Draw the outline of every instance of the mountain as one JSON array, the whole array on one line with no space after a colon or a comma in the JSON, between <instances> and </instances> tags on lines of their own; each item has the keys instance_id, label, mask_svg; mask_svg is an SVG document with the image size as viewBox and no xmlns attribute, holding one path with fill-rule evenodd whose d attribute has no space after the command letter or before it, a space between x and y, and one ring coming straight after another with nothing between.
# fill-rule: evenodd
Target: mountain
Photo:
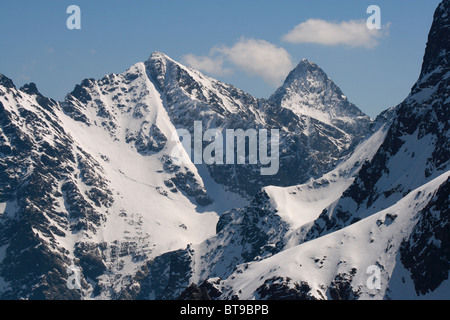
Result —
<instances>
[{"instance_id":1,"label":"mountain","mask_svg":"<svg viewBox=\"0 0 450 320\"><path fill-rule=\"evenodd\" d=\"M153 103L151 112L144 117L134 117L140 109L155 93L142 64L134 67L120 77L104 78L104 82L142 75L126 86L130 92L130 110L115 109L108 105L98 109L107 98L93 95L89 98L78 88L68 96L67 102L60 104L41 95L33 84L17 89L3 75L0 88L1 137L0 160L0 234L0 270L1 298L6 299L76 299L94 297L103 292L113 295L116 289L148 259L192 242L198 242L214 234L218 214L213 211L198 212L196 201L204 200L204 189L194 167L187 165L183 168L172 167L163 160L174 142L164 141L158 132L142 142L154 156L144 156L138 139L127 142L125 138L134 135L138 137L157 122L159 130L171 130L165 111ZM80 290L69 290L67 284L72 268L78 268L82 273ZM184 189L190 186L189 193L177 188L173 182L185 181ZM125 89L125 79L117 90ZM85 81L94 88L96 83ZM148 90L149 95L140 95Z\"/></svg>"},{"instance_id":2,"label":"mountain","mask_svg":"<svg viewBox=\"0 0 450 320\"><path fill-rule=\"evenodd\" d=\"M61 102L44 97L33 82L17 89L11 80L0 74L0 299L362 299L445 298L449 296L449 120L448 115L449 95L448 34L450 0L443 0L436 11L419 79L403 103L384 112L373 122L349 101L341 91L315 63L304 60L290 73L285 82L269 99L259 99L183 65L160 52L153 53L147 61L136 64L122 74L110 74L101 79L85 79ZM245 164L225 164L196 161L197 148L206 149L214 139L203 138L201 145L190 139L198 136L198 122L202 133L215 129L215 138L240 130L279 130L279 161L276 175L263 175L266 163L250 163L250 155L244 156ZM276 144L265 150L276 155ZM235 155L239 149L236 144L231 150ZM190 140L192 148L188 148L185 139Z\"/></svg>"},{"instance_id":3,"label":"mountain","mask_svg":"<svg viewBox=\"0 0 450 320\"><path fill-rule=\"evenodd\" d=\"M274 101L255 98L230 85L222 83L185 66L156 51L146 62L136 64L122 74L110 74L101 79L85 79L60 102L44 97L33 82L18 89L4 74L0 78L0 299L129 299L137 296L149 262L162 259L165 253L181 250L190 244L199 244L216 234L216 225L233 218L230 214L222 215L234 208L252 205L250 200L267 185L286 186L305 182L328 171L346 156L369 129L370 119L360 113L345 118L351 123L347 129L339 124L321 122L320 112L326 112L328 100L317 106L321 111L313 115L300 115ZM173 156L173 151L181 146L180 128L195 136L195 121L201 121L204 130L215 129L224 134L229 130L264 129L279 129L279 169L276 175L261 175L262 164L251 165L247 156L245 165L198 164L191 160L179 164ZM77 290L71 290L73 277L77 277ZM267 239L254 234L257 243ZM334 85L328 92L339 91Z\"/></svg>"},{"instance_id":4,"label":"mountain","mask_svg":"<svg viewBox=\"0 0 450 320\"><path fill-rule=\"evenodd\" d=\"M147 72L158 89L167 108L170 118L177 128L185 128L193 134L194 121L202 121L205 129L216 129L222 133L231 130L264 129L268 130L275 129L280 130L280 158L279 169L276 174L267 176L261 175L261 165L208 165L209 173L216 182L227 187L231 191L247 196L252 196L258 193L262 187L269 185L287 186L307 181L312 177L320 176L334 166L367 132L372 121L353 105L342 105L342 113L351 108L346 119L351 125L345 129L330 123L321 121L332 105L330 101L324 100L316 105L317 113L310 115L300 115L272 100L257 99L230 85L219 82L174 61L162 53L155 52L146 63ZM323 86L322 90L328 90L327 94L340 94L340 89L333 85L330 90ZM308 87L297 89L298 94L306 94ZM356 129L350 129L352 124ZM250 163L248 157L245 163ZM350 116L351 111L356 113Z\"/></svg>"},{"instance_id":5,"label":"mountain","mask_svg":"<svg viewBox=\"0 0 450 320\"><path fill-rule=\"evenodd\" d=\"M217 234L201 243L190 245L185 249L166 253L147 263L142 272L146 277L141 281L138 299L178 299L190 285L206 286L209 296L219 298L231 298L222 295L222 289L212 288L223 286L224 279L231 279L250 263L257 261L264 261L271 257L277 257L280 252L297 245L298 228L311 223L318 218L323 209L342 195L343 191L350 186L364 163L371 159L386 135L387 126L383 126L378 132L365 141L335 169L319 179L311 181L305 184L286 188L270 186L263 189L248 206L228 211L220 217L216 230ZM257 281L251 274L247 281ZM245 299L250 297L235 296ZM123 289L128 292L128 288Z\"/></svg>"},{"instance_id":6,"label":"mountain","mask_svg":"<svg viewBox=\"0 0 450 320\"><path fill-rule=\"evenodd\" d=\"M347 98L336 85L318 65L305 59L303 59L299 64L288 76L285 82L269 99L277 105L292 111L298 116L305 119L309 118L321 121L323 123L334 127L348 134L353 137L363 138L368 132L364 129L369 123L370 119L353 104L349 102ZM311 133L310 129L307 133Z\"/></svg>"},{"instance_id":7,"label":"mountain","mask_svg":"<svg viewBox=\"0 0 450 320\"><path fill-rule=\"evenodd\" d=\"M375 133L360 144L349 158L328 174L307 184L286 188L268 187L247 207L230 211L221 217L218 224L219 234L180 256L192 277L183 279L170 288L178 297L189 298L196 292L206 292L208 297L216 299L284 299L305 300L328 299L448 299L450 292L449 274L450 268L450 220L449 203L450 161L449 80L450 76L448 31L450 15L450 1L444 0L437 8L429 36L421 73L409 96L399 105L386 111L375 122ZM157 294L160 282L144 295ZM294 109L296 105L287 98L287 106ZM151 269L145 284L152 284ZM189 281L189 288L182 288ZM296 93L288 84L288 90Z\"/></svg>"},{"instance_id":8,"label":"mountain","mask_svg":"<svg viewBox=\"0 0 450 320\"><path fill-rule=\"evenodd\" d=\"M322 100L316 104L316 113L302 115L294 112L276 101L255 98L241 90L208 77L195 70L184 66L162 53L155 51L144 64L147 76L154 86L159 97L153 98L163 105L173 126L177 129L187 129L194 137L194 125L197 120L202 122L204 131L214 129L225 135L226 130L277 129L280 135L279 148L280 152L279 169L269 176L261 174L261 164L251 164L247 154L245 164L211 164L199 171L203 179L212 179L232 192L248 198L258 193L262 187L269 185L287 186L304 182L313 177L317 177L330 170L369 131L371 120L345 99L336 108L333 100ZM109 79L98 81L90 79L84 81L68 96L63 104L64 111L74 119L88 125L95 121L86 115L86 108L92 109L102 126L113 135L119 128L109 108L124 110L132 100L127 92L117 91L120 86L134 80L136 74L129 72L127 76L132 78L114 80L112 87ZM301 95L313 90L321 95L321 90L327 90L322 95L343 96L337 85L333 84L319 67L315 65L315 69L326 77L327 84L320 88L299 87L297 93ZM128 140L135 139L140 145L136 148L145 153L149 147L145 135L158 135L158 125L128 136ZM330 112L343 115L336 123L321 120L330 116ZM144 115L150 103L143 103L144 107L140 105L135 116ZM169 141L173 132L167 132L159 137ZM210 199L203 199L200 204L208 204ZM304 64L303 60L297 69ZM204 141L203 148L208 144ZM293 79L292 73L288 79ZM125 123L121 128L127 128Z\"/></svg>"},{"instance_id":9,"label":"mountain","mask_svg":"<svg viewBox=\"0 0 450 320\"><path fill-rule=\"evenodd\" d=\"M395 114L394 119L387 136L380 149L371 162L365 165L354 184L345 192L343 198L332 208L323 213L323 220L327 223L326 227L312 228L316 231L315 236L348 225L352 219L362 219L393 204L410 192L434 179L447 171L450 157L449 127L447 111L449 104L448 96L450 92L448 76L449 68L448 54L449 50L449 41L441 40L448 27L448 2L444 1L439 7L435 14L434 21L431 29L420 76L411 93L402 103L393 110Z\"/></svg>"}]
</instances>

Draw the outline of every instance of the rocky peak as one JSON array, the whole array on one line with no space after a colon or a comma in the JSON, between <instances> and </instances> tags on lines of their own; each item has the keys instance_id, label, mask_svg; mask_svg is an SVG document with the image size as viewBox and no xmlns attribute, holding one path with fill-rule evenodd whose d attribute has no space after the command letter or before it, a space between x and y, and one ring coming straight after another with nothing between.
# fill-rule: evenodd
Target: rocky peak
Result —
<instances>
[{"instance_id":1,"label":"rocky peak","mask_svg":"<svg viewBox=\"0 0 450 320\"><path fill-rule=\"evenodd\" d=\"M295 69L291 71L284 83L269 99L279 105L294 110L298 110L299 113L308 114L308 109L315 110L320 110L326 112L330 112L329 118L342 115L365 116L355 105L351 104L341 90L317 64L306 59L302 59Z\"/></svg>"},{"instance_id":2,"label":"rocky peak","mask_svg":"<svg viewBox=\"0 0 450 320\"><path fill-rule=\"evenodd\" d=\"M289 74L284 83L269 99L273 103L279 108L288 109L292 111L298 116L307 120L318 121L334 127L354 137L362 137L368 132L363 129L368 127L372 121L368 116L363 113L360 109L350 102L340 89L316 63L303 59L293 71Z\"/></svg>"},{"instance_id":3,"label":"rocky peak","mask_svg":"<svg viewBox=\"0 0 450 320\"><path fill-rule=\"evenodd\" d=\"M165 66L168 61L173 61L172 59L165 54L157 51L152 53L145 63L146 66L157 65Z\"/></svg>"},{"instance_id":4,"label":"rocky peak","mask_svg":"<svg viewBox=\"0 0 450 320\"><path fill-rule=\"evenodd\" d=\"M154 60L152 61L159 60L163 60L170 59L167 55L162 52L158 51L156 51L152 53L147 61Z\"/></svg>"},{"instance_id":5,"label":"rocky peak","mask_svg":"<svg viewBox=\"0 0 450 320\"><path fill-rule=\"evenodd\" d=\"M149 78L154 80L159 90L163 90L165 82L165 76L167 68L167 62L168 60L172 61L168 56L160 52L154 52L145 63L145 66L147 70Z\"/></svg>"},{"instance_id":6,"label":"rocky peak","mask_svg":"<svg viewBox=\"0 0 450 320\"><path fill-rule=\"evenodd\" d=\"M35 83L28 83L30 84L25 84L24 86L20 88L20 90L30 95L40 95L40 94Z\"/></svg>"},{"instance_id":7,"label":"rocky peak","mask_svg":"<svg viewBox=\"0 0 450 320\"><path fill-rule=\"evenodd\" d=\"M8 88L15 88L13 81L2 74L0 74L0 85L5 87Z\"/></svg>"},{"instance_id":8,"label":"rocky peak","mask_svg":"<svg viewBox=\"0 0 450 320\"><path fill-rule=\"evenodd\" d=\"M443 0L435 12L433 23L429 34L427 46L423 62L421 76L422 77L438 69L449 71L449 62L448 53L450 49L450 39L449 35L450 21L450 0Z\"/></svg>"},{"instance_id":9,"label":"rocky peak","mask_svg":"<svg viewBox=\"0 0 450 320\"><path fill-rule=\"evenodd\" d=\"M326 74L317 64L306 59L302 59L295 69L293 69L287 77L283 86L291 86L297 84L302 81L307 81L311 82L312 79L316 80L320 80L328 82L330 80Z\"/></svg>"}]
</instances>

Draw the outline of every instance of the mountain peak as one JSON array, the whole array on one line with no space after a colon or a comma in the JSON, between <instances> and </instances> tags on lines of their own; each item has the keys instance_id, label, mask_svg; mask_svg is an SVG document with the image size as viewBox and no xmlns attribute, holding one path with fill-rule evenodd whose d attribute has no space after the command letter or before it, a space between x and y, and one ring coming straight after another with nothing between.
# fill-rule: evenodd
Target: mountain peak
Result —
<instances>
[{"instance_id":1,"label":"mountain peak","mask_svg":"<svg viewBox=\"0 0 450 320\"><path fill-rule=\"evenodd\" d=\"M0 85L1 85L7 88L15 88L15 86L12 80L0 73Z\"/></svg>"},{"instance_id":2,"label":"mountain peak","mask_svg":"<svg viewBox=\"0 0 450 320\"><path fill-rule=\"evenodd\" d=\"M282 98L286 98L286 96L301 95L303 96L312 93L320 93L325 90L330 89L343 99L347 99L346 98L341 91L321 68L315 63L304 58L299 63L288 75L284 83L269 100L276 100Z\"/></svg>"},{"instance_id":3,"label":"mountain peak","mask_svg":"<svg viewBox=\"0 0 450 320\"><path fill-rule=\"evenodd\" d=\"M317 64L315 62L311 61L306 58L303 58L298 65L299 66L305 65L308 66L313 66L317 68L319 68Z\"/></svg>"},{"instance_id":4,"label":"mountain peak","mask_svg":"<svg viewBox=\"0 0 450 320\"><path fill-rule=\"evenodd\" d=\"M420 77L419 82L419 86L423 80L430 80L428 76L432 73L439 72L447 72L450 68L449 64L450 38L448 35L448 31L450 27L450 0L443 0L435 11L432 27L429 34ZM439 80L439 77L432 77L435 78L435 82Z\"/></svg>"},{"instance_id":5,"label":"mountain peak","mask_svg":"<svg viewBox=\"0 0 450 320\"><path fill-rule=\"evenodd\" d=\"M315 63L304 58L300 62L290 73L287 77L285 81L284 85L288 85L293 82L300 79L306 79L308 75L312 75L316 78L320 78L323 80L328 80L326 73Z\"/></svg>"},{"instance_id":6,"label":"mountain peak","mask_svg":"<svg viewBox=\"0 0 450 320\"><path fill-rule=\"evenodd\" d=\"M153 79L156 83L157 87L161 90L163 88L165 81L165 75L167 68L167 62L170 58L162 52L154 51L150 56L145 63L145 66L150 79Z\"/></svg>"},{"instance_id":7,"label":"mountain peak","mask_svg":"<svg viewBox=\"0 0 450 320\"><path fill-rule=\"evenodd\" d=\"M343 128L342 123L352 122L354 121L349 119L356 119L360 118L365 122L369 123L370 119L360 110L356 106L349 102L347 98L340 89L317 64L306 59L302 59L298 65L289 74L284 83L269 99L277 105L283 108L289 109L300 116L308 116L328 124L332 124L336 125L341 129Z\"/></svg>"},{"instance_id":8,"label":"mountain peak","mask_svg":"<svg viewBox=\"0 0 450 320\"><path fill-rule=\"evenodd\" d=\"M148 60L159 60L168 58L168 56L162 52L158 51L154 51L150 56Z\"/></svg>"},{"instance_id":9,"label":"mountain peak","mask_svg":"<svg viewBox=\"0 0 450 320\"><path fill-rule=\"evenodd\" d=\"M170 57L164 53L159 51L154 51L150 56L145 63L146 65L149 64L161 63L166 64L167 62L171 62L179 64L179 63L174 60Z\"/></svg>"},{"instance_id":10,"label":"mountain peak","mask_svg":"<svg viewBox=\"0 0 450 320\"><path fill-rule=\"evenodd\" d=\"M28 94L33 95L40 95L40 92L39 92L37 87L35 83L31 82L33 83L25 84L22 88L21 86L20 90Z\"/></svg>"}]
</instances>

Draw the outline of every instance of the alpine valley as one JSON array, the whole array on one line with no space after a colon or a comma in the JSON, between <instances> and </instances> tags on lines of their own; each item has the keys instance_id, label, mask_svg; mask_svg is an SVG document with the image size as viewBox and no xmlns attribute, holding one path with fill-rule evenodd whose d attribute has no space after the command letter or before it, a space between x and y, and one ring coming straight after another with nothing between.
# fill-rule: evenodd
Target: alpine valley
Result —
<instances>
[{"instance_id":1,"label":"alpine valley","mask_svg":"<svg viewBox=\"0 0 450 320\"><path fill-rule=\"evenodd\" d=\"M9 78L0 73L0 299L39 299L117 300L121 299L180 300L259 300L448 299L450 295L450 96L450 0L443 0L436 10L425 53L421 73L409 96L400 105L386 110L373 121L353 104L318 65L305 59L289 74L284 83L269 99L258 99L231 85L220 82L177 62L160 52L154 52L146 62L136 64L122 74L110 74L101 79L85 79L61 102L42 96L33 82L18 89ZM183 144L177 129L184 129L194 135L194 123L199 121L207 129L225 130L279 129L279 169L276 175L261 175L261 164L226 164L196 164L192 161L179 164L171 152ZM367 283L373 266L379 270L380 285L374 288Z\"/></svg>"}]
</instances>

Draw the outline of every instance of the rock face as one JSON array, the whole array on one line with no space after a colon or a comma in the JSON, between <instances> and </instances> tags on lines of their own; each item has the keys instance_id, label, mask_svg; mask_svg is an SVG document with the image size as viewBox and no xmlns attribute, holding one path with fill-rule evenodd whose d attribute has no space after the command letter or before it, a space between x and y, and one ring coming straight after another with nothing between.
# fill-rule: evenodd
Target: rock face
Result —
<instances>
[{"instance_id":1,"label":"rock face","mask_svg":"<svg viewBox=\"0 0 450 320\"><path fill-rule=\"evenodd\" d=\"M404 241L400 250L402 263L411 273L417 295L424 295L437 289L443 281L448 280L448 272L450 269L450 239L448 235L450 230L449 197L449 180L447 180L437 191L433 199L420 213L420 217L409 238Z\"/></svg>"},{"instance_id":2,"label":"rock face","mask_svg":"<svg viewBox=\"0 0 450 320\"><path fill-rule=\"evenodd\" d=\"M66 132L52 111L58 108L57 102L42 97L35 85L30 85L18 90L2 75L2 82L10 85L0 87L1 100L0 105L0 157L0 203L3 204L0 218L1 240L1 263L0 276L6 287L2 286L1 297L7 299L82 298L80 292L69 290L66 285L68 267L72 262L67 250L57 240L82 232L97 232L99 226L105 218L99 208L109 208L114 201L107 181L102 176L97 162L90 157Z\"/></svg>"},{"instance_id":3,"label":"rock face","mask_svg":"<svg viewBox=\"0 0 450 320\"><path fill-rule=\"evenodd\" d=\"M111 74L99 80L84 79L61 103L44 97L33 83L17 89L11 80L0 74L0 299L294 299L298 300L441 297L448 293L449 249L449 177L450 141L448 109L449 103L449 0L444 0L436 11L419 80L403 103L382 113L374 123L346 98L341 91L316 64L303 59L269 100L257 99L236 88L205 76L156 51L145 63L138 63L122 74ZM280 165L277 175L261 175L262 164L231 165L178 163L172 152L182 144L176 129L184 129L194 135L196 121L202 121L203 130L280 129ZM376 278L370 277L370 270L376 270Z\"/></svg>"}]
</instances>

